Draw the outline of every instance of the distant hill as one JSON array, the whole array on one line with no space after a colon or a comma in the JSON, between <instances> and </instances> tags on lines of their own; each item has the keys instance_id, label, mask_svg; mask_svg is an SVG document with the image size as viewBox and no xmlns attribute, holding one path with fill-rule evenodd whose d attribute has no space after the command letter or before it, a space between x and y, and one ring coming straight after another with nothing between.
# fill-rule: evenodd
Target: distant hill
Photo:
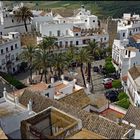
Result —
<instances>
[{"instance_id":1,"label":"distant hill","mask_svg":"<svg viewBox=\"0 0 140 140\"><path fill-rule=\"evenodd\" d=\"M86 8L92 11L92 13L100 17L101 18L111 16L116 18L118 17L122 17L123 13L129 13L134 14L132 13L140 14L140 1L86 1L88 0L82 1L73 1L68 0L64 1L21 1L25 3L25 5L31 8L38 9L45 9L43 10L50 9L69 9L73 10L79 8L80 8L81 5L84 4ZM9 4L16 3L16 1L4 1L7 5ZM20 2L19 0L18 2Z\"/></svg>"}]
</instances>

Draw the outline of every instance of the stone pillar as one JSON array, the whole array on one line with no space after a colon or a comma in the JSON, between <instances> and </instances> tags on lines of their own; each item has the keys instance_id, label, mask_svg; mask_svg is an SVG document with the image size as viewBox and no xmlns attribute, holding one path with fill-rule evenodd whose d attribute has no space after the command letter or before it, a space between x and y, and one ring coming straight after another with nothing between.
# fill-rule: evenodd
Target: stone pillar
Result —
<instances>
[{"instance_id":1,"label":"stone pillar","mask_svg":"<svg viewBox=\"0 0 140 140\"><path fill-rule=\"evenodd\" d=\"M7 96L7 94L6 87L4 87L3 96L5 99Z\"/></svg>"},{"instance_id":2,"label":"stone pillar","mask_svg":"<svg viewBox=\"0 0 140 140\"><path fill-rule=\"evenodd\" d=\"M53 88L54 86L54 78L52 76L51 80L51 84Z\"/></svg>"},{"instance_id":3,"label":"stone pillar","mask_svg":"<svg viewBox=\"0 0 140 140\"><path fill-rule=\"evenodd\" d=\"M17 97L15 97L15 103L16 105L19 104L19 98Z\"/></svg>"},{"instance_id":4,"label":"stone pillar","mask_svg":"<svg viewBox=\"0 0 140 140\"><path fill-rule=\"evenodd\" d=\"M32 110L32 100L30 98L28 105L28 111L31 112Z\"/></svg>"},{"instance_id":5,"label":"stone pillar","mask_svg":"<svg viewBox=\"0 0 140 140\"><path fill-rule=\"evenodd\" d=\"M64 75L61 75L62 83L64 79Z\"/></svg>"}]
</instances>

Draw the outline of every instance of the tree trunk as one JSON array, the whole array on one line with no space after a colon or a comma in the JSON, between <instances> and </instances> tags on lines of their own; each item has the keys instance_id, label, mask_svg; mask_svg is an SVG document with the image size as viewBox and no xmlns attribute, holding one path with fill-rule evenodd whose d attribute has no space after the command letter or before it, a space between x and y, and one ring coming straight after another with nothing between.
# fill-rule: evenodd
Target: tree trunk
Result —
<instances>
[{"instance_id":1,"label":"tree trunk","mask_svg":"<svg viewBox=\"0 0 140 140\"><path fill-rule=\"evenodd\" d=\"M30 66L30 80L29 81L31 85L32 83L32 68Z\"/></svg>"},{"instance_id":2,"label":"tree trunk","mask_svg":"<svg viewBox=\"0 0 140 140\"><path fill-rule=\"evenodd\" d=\"M26 32L28 32L27 24L25 20L24 23Z\"/></svg>"},{"instance_id":3,"label":"tree trunk","mask_svg":"<svg viewBox=\"0 0 140 140\"><path fill-rule=\"evenodd\" d=\"M47 84L47 74L46 69L44 73L45 75L45 81Z\"/></svg>"},{"instance_id":4,"label":"tree trunk","mask_svg":"<svg viewBox=\"0 0 140 140\"><path fill-rule=\"evenodd\" d=\"M50 71L53 76L53 71L51 65L50 67Z\"/></svg>"},{"instance_id":5,"label":"tree trunk","mask_svg":"<svg viewBox=\"0 0 140 140\"><path fill-rule=\"evenodd\" d=\"M90 84L91 80L91 63L88 63L88 75L87 80Z\"/></svg>"},{"instance_id":6,"label":"tree trunk","mask_svg":"<svg viewBox=\"0 0 140 140\"><path fill-rule=\"evenodd\" d=\"M83 80L84 86L86 87L85 77L84 76L83 67L83 63L81 63L80 68Z\"/></svg>"},{"instance_id":7,"label":"tree trunk","mask_svg":"<svg viewBox=\"0 0 140 140\"><path fill-rule=\"evenodd\" d=\"M40 83L42 81L44 72L44 70L41 74Z\"/></svg>"},{"instance_id":8,"label":"tree trunk","mask_svg":"<svg viewBox=\"0 0 140 140\"><path fill-rule=\"evenodd\" d=\"M61 71L59 67L58 70L58 77L61 78Z\"/></svg>"}]
</instances>

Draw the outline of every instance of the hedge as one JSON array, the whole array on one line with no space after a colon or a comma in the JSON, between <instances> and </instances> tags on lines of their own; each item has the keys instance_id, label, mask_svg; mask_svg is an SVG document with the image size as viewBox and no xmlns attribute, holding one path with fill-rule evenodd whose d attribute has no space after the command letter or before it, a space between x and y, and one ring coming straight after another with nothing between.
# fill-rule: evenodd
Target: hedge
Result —
<instances>
[{"instance_id":1,"label":"hedge","mask_svg":"<svg viewBox=\"0 0 140 140\"><path fill-rule=\"evenodd\" d=\"M114 80L112 83L112 87L115 88L121 88L122 86L121 81L119 80Z\"/></svg>"},{"instance_id":2,"label":"hedge","mask_svg":"<svg viewBox=\"0 0 140 140\"><path fill-rule=\"evenodd\" d=\"M117 104L117 105L126 109L128 109L130 104L129 98L125 98L115 103Z\"/></svg>"},{"instance_id":3,"label":"hedge","mask_svg":"<svg viewBox=\"0 0 140 140\"><path fill-rule=\"evenodd\" d=\"M15 87L15 88L20 89L27 87L28 86L26 86L22 83L16 79L16 78L9 74L2 72L0 72L0 76L2 77L8 82Z\"/></svg>"},{"instance_id":4,"label":"hedge","mask_svg":"<svg viewBox=\"0 0 140 140\"><path fill-rule=\"evenodd\" d=\"M125 92L120 92L118 96L118 99L121 100L125 98L128 99L129 98Z\"/></svg>"}]
</instances>

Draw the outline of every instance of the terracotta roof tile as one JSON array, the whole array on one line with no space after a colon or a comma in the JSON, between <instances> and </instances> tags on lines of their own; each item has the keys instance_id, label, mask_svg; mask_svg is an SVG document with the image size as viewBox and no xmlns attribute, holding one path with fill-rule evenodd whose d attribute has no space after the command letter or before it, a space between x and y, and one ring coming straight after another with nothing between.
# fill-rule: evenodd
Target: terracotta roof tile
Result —
<instances>
[{"instance_id":1,"label":"terracotta roof tile","mask_svg":"<svg viewBox=\"0 0 140 140\"><path fill-rule=\"evenodd\" d=\"M132 38L136 41L140 40L140 34L134 34L136 35L132 35L131 38Z\"/></svg>"},{"instance_id":2,"label":"terracotta roof tile","mask_svg":"<svg viewBox=\"0 0 140 140\"><path fill-rule=\"evenodd\" d=\"M123 119L126 120L126 121L136 125L136 128L140 129L140 108L136 107L132 105L130 105L130 106L127 111L127 112L124 117Z\"/></svg>"},{"instance_id":3,"label":"terracotta roof tile","mask_svg":"<svg viewBox=\"0 0 140 140\"><path fill-rule=\"evenodd\" d=\"M80 89L82 90L79 90L62 98L59 100L61 103L65 104L66 103L71 105L77 108L77 107L82 109L83 108L88 105L90 104L90 100L86 94L85 95L84 89Z\"/></svg>"},{"instance_id":4,"label":"terracotta roof tile","mask_svg":"<svg viewBox=\"0 0 140 140\"><path fill-rule=\"evenodd\" d=\"M108 138L114 138L119 139L127 132L132 128L128 125L122 124L123 125L118 125L118 124L114 122L98 116L97 114L90 113L88 112L75 107L70 104L64 103L54 100L52 100L48 98L44 98L44 97L40 95L27 90L19 97L19 99L20 103L26 106L27 106L29 100L32 99L33 103L33 111L38 112L39 112L51 106L52 106L59 109L82 120L83 128L87 129L88 130L92 131L98 134ZM77 99L77 102L80 102L80 100L78 101Z\"/></svg>"}]
</instances>

